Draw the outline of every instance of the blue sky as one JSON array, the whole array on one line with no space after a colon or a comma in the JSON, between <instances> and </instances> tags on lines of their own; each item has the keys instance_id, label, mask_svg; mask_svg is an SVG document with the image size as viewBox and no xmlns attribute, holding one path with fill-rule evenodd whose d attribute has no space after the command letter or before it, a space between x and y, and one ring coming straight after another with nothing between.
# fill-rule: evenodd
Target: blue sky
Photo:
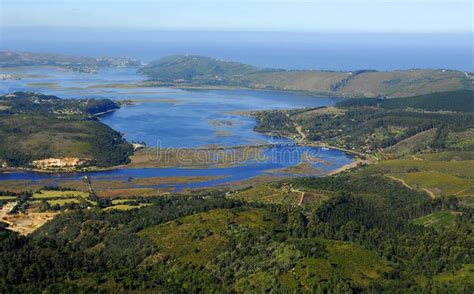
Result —
<instances>
[{"instance_id":1,"label":"blue sky","mask_svg":"<svg viewBox=\"0 0 474 294\"><path fill-rule=\"evenodd\" d=\"M393 33L406 32L453 33L472 33L474 24L473 13L473 5L471 0L453 0L449 1L427 0L248 0L75 0L1 0L0 4L2 29L17 27L97 28L171 30L261 31L333 32L374 32Z\"/></svg>"}]
</instances>

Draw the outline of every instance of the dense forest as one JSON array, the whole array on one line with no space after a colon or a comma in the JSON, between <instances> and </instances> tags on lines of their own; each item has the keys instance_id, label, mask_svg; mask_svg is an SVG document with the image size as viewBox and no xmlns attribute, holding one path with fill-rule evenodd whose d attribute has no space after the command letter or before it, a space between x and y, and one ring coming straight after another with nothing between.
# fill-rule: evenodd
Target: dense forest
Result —
<instances>
[{"instance_id":1,"label":"dense forest","mask_svg":"<svg viewBox=\"0 0 474 294\"><path fill-rule=\"evenodd\" d=\"M87 165L104 167L122 164L128 162L128 157L132 152L132 146L123 139L122 135L103 124L97 119L96 115L119 108L118 104L108 99L97 100L93 99L61 99L54 96L23 92L17 92L0 97L0 152L0 160L10 167L28 167L33 160L43 159L53 157L75 157L87 159Z\"/></svg>"},{"instance_id":2,"label":"dense forest","mask_svg":"<svg viewBox=\"0 0 474 294\"><path fill-rule=\"evenodd\" d=\"M466 265L473 263L472 209L460 207L455 198L431 199L425 194L410 190L400 184L379 176L357 175L342 175L324 178L307 178L291 180L280 185L292 185L301 189L316 189L334 192L334 196L320 205L297 206L248 203L226 197L220 192L201 192L194 195L161 197L154 200L154 205L139 210L106 212L99 210L74 210L63 213L26 238L0 228L0 288L9 293L128 291L149 290L179 293L200 292L245 292L370 293L390 292L395 293L437 292L442 293L470 293L474 290L472 280L459 278L446 279L441 277L462 274ZM459 215L452 225L438 229L412 224L411 219L445 209L457 211Z\"/></svg>"},{"instance_id":3,"label":"dense forest","mask_svg":"<svg viewBox=\"0 0 474 294\"><path fill-rule=\"evenodd\" d=\"M474 91L462 90L464 91L454 91L450 92L434 93L427 95L423 95L411 97L406 97L394 99L386 99L382 98L376 99L370 98L350 99L337 103L337 106L342 107L373 107L387 109L403 109L410 108L419 110L432 111L474 112Z\"/></svg>"}]
</instances>

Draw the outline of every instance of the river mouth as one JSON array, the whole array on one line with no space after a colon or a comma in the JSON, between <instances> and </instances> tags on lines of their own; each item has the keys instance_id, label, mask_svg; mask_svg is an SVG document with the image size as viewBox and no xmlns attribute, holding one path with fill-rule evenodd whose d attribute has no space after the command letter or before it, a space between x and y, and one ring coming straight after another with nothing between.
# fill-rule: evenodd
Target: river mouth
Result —
<instances>
[{"instance_id":1,"label":"river mouth","mask_svg":"<svg viewBox=\"0 0 474 294\"><path fill-rule=\"evenodd\" d=\"M166 88L138 86L144 78L136 74L136 69L110 69L102 70L97 74L87 74L72 72L51 68L30 68L15 71L16 75L22 76L21 80L1 81L3 94L16 91L31 91L54 95L63 98L106 98L132 101L132 104L101 116L101 121L123 134L128 141L144 143L153 150L177 150L181 157L176 158L174 163L165 164L148 157L148 164L131 165L112 170L81 173L43 173L16 171L0 174L0 181L26 181L32 184L47 182L58 183L66 181L76 181L86 174L96 181L116 180L129 183L131 179L155 178L204 177L200 181L184 182L177 181L158 185L138 183L127 186L135 188L152 188L181 189L217 186L247 180L259 176L278 177L311 175L321 176L351 162L354 157L338 150L294 145L292 141L282 136L270 136L252 131L256 123L254 118L241 114L250 111L276 109L288 109L334 105L339 98L313 96L282 92L246 90L186 90ZM188 159L184 154L184 150L200 150L206 156L213 158L212 150L219 148L236 151L236 146L251 146L255 153L223 164L212 163L193 166L182 162ZM312 154L313 161L304 158L308 154Z\"/></svg>"}]
</instances>

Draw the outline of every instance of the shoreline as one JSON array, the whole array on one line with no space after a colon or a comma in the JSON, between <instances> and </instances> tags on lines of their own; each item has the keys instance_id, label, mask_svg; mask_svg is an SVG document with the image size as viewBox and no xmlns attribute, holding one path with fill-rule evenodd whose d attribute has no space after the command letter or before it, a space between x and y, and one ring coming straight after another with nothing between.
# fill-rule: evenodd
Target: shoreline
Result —
<instances>
[{"instance_id":1,"label":"shoreline","mask_svg":"<svg viewBox=\"0 0 474 294\"><path fill-rule=\"evenodd\" d=\"M109 113L114 112L120 109L121 107L122 106L118 107L120 108L110 109L106 111L101 112L93 114L94 118L95 117L101 118L100 117ZM114 100L115 102L117 101L115 100Z\"/></svg>"},{"instance_id":2,"label":"shoreline","mask_svg":"<svg viewBox=\"0 0 474 294\"><path fill-rule=\"evenodd\" d=\"M361 164L369 164L368 161L359 159L357 159L352 162L342 166L326 174L325 176L330 176L338 174L358 167L360 163Z\"/></svg>"},{"instance_id":3,"label":"shoreline","mask_svg":"<svg viewBox=\"0 0 474 294\"><path fill-rule=\"evenodd\" d=\"M300 140L290 137L290 135L296 135L294 134L288 134L284 135L283 133L279 132L278 134L285 138L290 140L294 142L294 143L298 145L312 147L327 148L341 151L354 156L362 158L372 158L372 160L377 161L377 159L375 156L357 151L355 150L345 149L345 148L327 144L327 143L322 142L312 141L309 142L304 140ZM257 132L265 135L270 136L274 133L270 132L261 132L255 131ZM243 115L247 115L252 116L251 112L246 114L241 114Z\"/></svg>"},{"instance_id":4,"label":"shoreline","mask_svg":"<svg viewBox=\"0 0 474 294\"><path fill-rule=\"evenodd\" d=\"M302 95L305 95L322 98L339 98L341 99L352 98L356 97L346 97L346 96L331 92L319 92L303 90L272 89L240 86L220 85L181 84L168 83L150 80L144 80L131 84L138 88L153 88L151 87L176 89L187 90L250 90L268 92L277 92L290 93ZM21 66L0 67L0 73L2 72L21 71L35 69L55 69L72 72L78 72L78 73L94 75L97 73L79 71L66 66L52 65L27 65ZM147 77L137 72L135 73L145 78ZM107 68L111 68L109 67L98 67L98 69ZM96 85L100 88L108 84L103 85ZM138 68L134 66L128 68Z\"/></svg>"},{"instance_id":5,"label":"shoreline","mask_svg":"<svg viewBox=\"0 0 474 294\"><path fill-rule=\"evenodd\" d=\"M168 168L191 169L199 169L204 168L199 166L195 167L189 166L174 166L152 167L133 167L132 163L103 168L95 167L80 169L73 169L55 170L39 169L23 167L16 167L0 168L0 176L5 173L5 174L17 172L23 172L27 173L29 172L42 174L73 174L78 173L101 172L125 169L151 169ZM295 142L295 146L302 146L322 148L327 148L341 151L347 154L354 156L353 161L335 170L329 172L324 176L332 175L338 170L342 169L346 170L357 166L358 163L363 163L372 164L371 160L360 158L360 153L342 148L323 144L305 142L307 143ZM273 148L279 145L277 144L266 144L261 146L248 145L246 146L240 146L200 148L189 148L190 151L203 151L227 150L249 148ZM154 149L151 147L146 147L149 149ZM174 151L179 149L170 149Z\"/></svg>"},{"instance_id":6,"label":"shoreline","mask_svg":"<svg viewBox=\"0 0 474 294\"><path fill-rule=\"evenodd\" d=\"M316 98L345 99L345 97L330 95L327 93L320 93L291 90L269 89L252 88L237 86L201 86L185 85L181 86L177 85L147 85L141 84L140 87L144 88L151 87L174 88L188 90L246 90L268 92L303 94L313 96ZM43 169L24 167L10 167L0 168L0 176L2 173L27 172L51 174L69 174L107 171L130 168L135 168L130 163L121 165L108 167L100 167L53 169ZM368 156L359 152L325 144L324 143L308 142L304 140L300 140L286 136L289 140L298 145L312 147L328 148L341 151L357 157L364 157ZM200 151L205 150L226 150L246 148L273 148L273 144L263 144L260 146L247 145L231 146L221 146L201 148L191 148L191 150L196 150ZM93 114L93 117L97 117L99 121L101 117L109 113L115 112L125 105L121 105L119 100L114 100L120 107ZM241 113L238 115L253 116L251 112ZM31 66L27 68L33 68L38 66ZM178 166L175 168L188 168ZM269 133L259 132L267 135ZM48 66L52 68L57 66ZM149 167L152 168L160 168L158 167Z\"/></svg>"}]
</instances>

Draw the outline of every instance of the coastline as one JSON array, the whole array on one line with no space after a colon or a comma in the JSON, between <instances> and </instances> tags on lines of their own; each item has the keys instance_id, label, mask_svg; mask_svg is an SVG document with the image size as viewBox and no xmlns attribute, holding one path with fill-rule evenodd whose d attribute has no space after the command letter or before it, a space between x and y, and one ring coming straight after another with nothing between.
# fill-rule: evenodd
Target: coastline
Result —
<instances>
[{"instance_id":1,"label":"coastline","mask_svg":"<svg viewBox=\"0 0 474 294\"><path fill-rule=\"evenodd\" d=\"M26 172L50 174L72 174L77 173L100 172L131 168L130 169L148 168L150 169L161 168L173 168L192 169L192 166L179 166L145 167L134 167L132 163L131 163L108 167L93 167L78 169L69 168L67 169L42 169L23 167L14 167L0 168L0 176L4 173L6 174L16 172ZM325 147L331 149L342 151L355 157L354 161L339 168L337 170L343 169L346 170L353 167L362 162L369 164L373 162L366 159L360 159L360 154L353 151L333 146L316 144L304 143L296 142L296 145L312 147ZM193 148L189 150L192 150L200 151L207 150L211 151L220 150L251 148L272 148L273 144L267 144L269 145L255 146L251 145L245 146L218 147L202 148ZM331 175L336 171L331 171L324 176ZM204 168L199 165L194 168Z\"/></svg>"}]
</instances>

